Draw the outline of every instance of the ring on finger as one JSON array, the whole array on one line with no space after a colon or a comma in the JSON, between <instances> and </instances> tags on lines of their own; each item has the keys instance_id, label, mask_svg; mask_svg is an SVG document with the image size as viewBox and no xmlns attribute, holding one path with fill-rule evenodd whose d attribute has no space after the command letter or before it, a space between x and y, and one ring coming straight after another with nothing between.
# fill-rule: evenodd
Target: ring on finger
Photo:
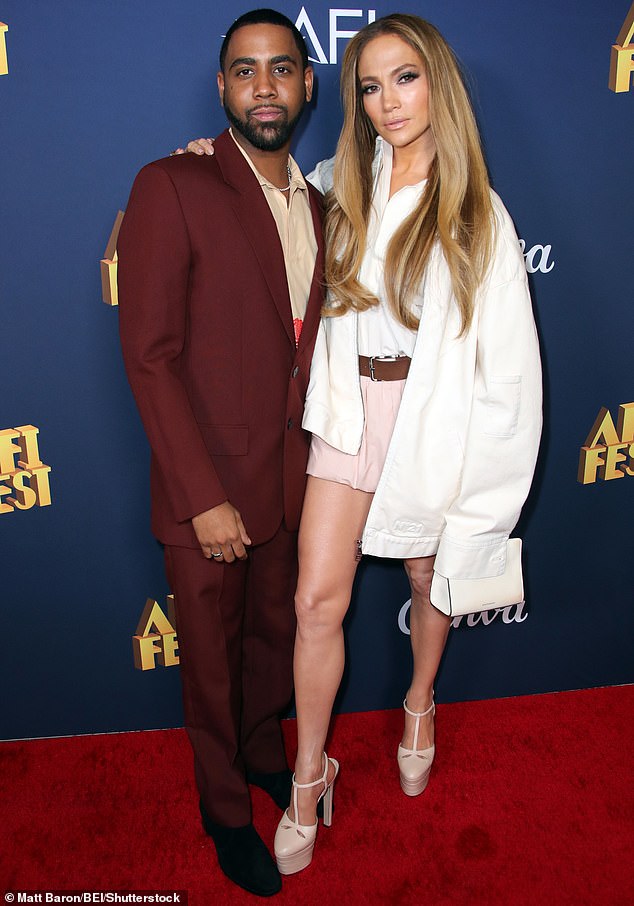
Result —
<instances>
[{"instance_id":1,"label":"ring on finger","mask_svg":"<svg viewBox=\"0 0 634 906\"><path fill-rule=\"evenodd\" d=\"M216 559L218 559L222 557L223 555L222 551L218 552L213 552L212 550L211 555L212 557Z\"/></svg>"}]
</instances>

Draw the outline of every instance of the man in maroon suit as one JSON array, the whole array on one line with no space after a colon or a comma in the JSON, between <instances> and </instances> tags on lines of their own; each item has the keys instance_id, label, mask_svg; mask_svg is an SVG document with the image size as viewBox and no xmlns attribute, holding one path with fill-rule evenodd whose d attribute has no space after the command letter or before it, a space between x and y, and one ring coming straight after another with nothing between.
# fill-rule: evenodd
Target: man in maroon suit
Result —
<instances>
[{"instance_id":1,"label":"man in maroon suit","mask_svg":"<svg viewBox=\"0 0 634 906\"><path fill-rule=\"evenodd\" d=\"M175 595L185 719L193 749L203 825L215 842L221 868L235 883L259 895L271 895L282 887L275 864L252 824L248 780L266 789L283 809L289 801L290 780L278 716L291 697L297 531L303 496L309 439L300 424L321 303L322 240L320 196L306 183L289 153L291 134L312 91L312 73L302 37L289 19L271 10L257 10L234 21L222 45L218 83L221 101L233 127L217 138L214 157L178 156L154 162L138 173L118 242L121 337L126 368L152 449L151 482L153 532L164 545L168 580Z\"/></svg>"}]
</instances>

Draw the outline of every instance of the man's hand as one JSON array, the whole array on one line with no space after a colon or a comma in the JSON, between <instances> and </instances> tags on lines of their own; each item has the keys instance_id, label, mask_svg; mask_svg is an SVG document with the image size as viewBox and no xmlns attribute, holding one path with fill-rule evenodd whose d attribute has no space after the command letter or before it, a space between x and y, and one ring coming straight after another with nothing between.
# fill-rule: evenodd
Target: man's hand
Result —
<instances>
[{"instance_id":1,"label":"man's hand","mask_svg":"<svg viewBox=\"0 0 634 906\"><path fill-rule=\"evenodd\" d=\"M247 552L244 545L251 545L251 540L248 535L238 510L227 501L192 518L192 524L203 553L206 558L229 562L233 562L236 558L243 560L247 558Z\"/></svg>"},{"instance_id":2,"label":"man's hand","mask_svg":"<svg viewBox=\"0 0 634 906\"><path fill-rule=\"evenodd\" d=\"M195 153L199 155L205 154L212 157L214 153L214 138L200 138L197 140L193 140L188 143L186 149L178 148L171 152L170 156L179 155L188 152Z\"/></svg>"}]
</instances>

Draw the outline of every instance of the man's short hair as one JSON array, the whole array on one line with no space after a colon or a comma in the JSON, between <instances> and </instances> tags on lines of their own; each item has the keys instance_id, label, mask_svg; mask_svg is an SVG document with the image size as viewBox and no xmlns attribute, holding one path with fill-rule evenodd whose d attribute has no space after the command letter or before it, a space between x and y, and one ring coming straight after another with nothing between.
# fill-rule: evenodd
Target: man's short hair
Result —
<instances>
[{"instance_id":1,"label":"man's short hair","mask_svg":"<svg viewBox=\"0 0 634 906\"><path fill-rule=\"evenodd\" d=\"M301 34L293 22L283 14L273 9L264 8L247 12L234 21L228 30L223 40L219 56L220 68L223 72L229 42L234 33L240 28L248 25L269 24L284 27L291 31L302 61L303 69L309 66L308 53L306 44Z\"/></svg>"}]
</instances>

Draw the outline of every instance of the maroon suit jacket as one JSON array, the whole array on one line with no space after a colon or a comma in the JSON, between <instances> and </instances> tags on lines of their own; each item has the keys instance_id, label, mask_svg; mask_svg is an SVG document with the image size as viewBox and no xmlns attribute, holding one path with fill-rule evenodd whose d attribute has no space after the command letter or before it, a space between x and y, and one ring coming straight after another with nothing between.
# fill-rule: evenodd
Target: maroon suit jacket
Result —
<instances>
[{"instance_id":1,"label":"maroon suit jacket","mask_svg":"<svg viewBox=\"0 0 634 906\"><path fill-rule=\"evenodd\" d=\"M151 479L153 533L165 544L198 547L190 518L227 500L239 509L253 544L269 540L283 520L290 531L298 527L305 484L305 468L310 437L300 426L322 300L323 243L321 227L321 197L310 185L308 191L319 250L302 333L296 350L284 258L276 226L260 185L227 131L216 140L213 158L187 154L159 160L143 168L135 180L118 241L118 276L121 338L125 365L152 450Z\"/></svg>"}]
</instances>

